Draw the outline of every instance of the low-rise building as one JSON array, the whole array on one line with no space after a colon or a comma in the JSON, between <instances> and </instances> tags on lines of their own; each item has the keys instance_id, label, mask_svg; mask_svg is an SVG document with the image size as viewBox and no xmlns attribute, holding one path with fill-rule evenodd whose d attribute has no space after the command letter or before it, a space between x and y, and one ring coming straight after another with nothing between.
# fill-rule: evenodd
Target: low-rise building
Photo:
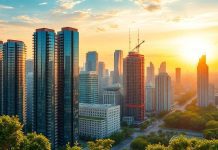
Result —
<instances>
[{"instance_id":1,"label":"low-rise building","mask_svg":"<svg viewBox=\"0 0 218 150\"><path fill-rule=\"evenodd\" d=\"M104 138L110 136L111 134L120 130L120 106L118 105L115 106L110 104L92 104L80 103L79 106L79 128L80 136L84 137L88 137L96 139Z\"/></svg>"}]
</instances>

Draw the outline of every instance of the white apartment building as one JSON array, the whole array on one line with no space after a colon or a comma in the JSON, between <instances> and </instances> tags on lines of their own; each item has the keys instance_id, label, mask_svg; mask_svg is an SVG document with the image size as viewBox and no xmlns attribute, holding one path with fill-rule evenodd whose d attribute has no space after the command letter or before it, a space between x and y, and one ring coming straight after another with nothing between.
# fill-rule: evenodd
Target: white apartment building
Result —
<instances>
[{"instance_id":1,"label":"white apartment building","mask_svg":"<svg viewBox=\"0 0 218 150\"><path fill-rule=\"evenodd\" d=\"M110 104L92 104L80 103L79 106L79 130L80 136L88 137L98 139L107 137L111 135L111 134L120 130L120 107L119 105L115 106Z\"/></svg>"}]
</instances>

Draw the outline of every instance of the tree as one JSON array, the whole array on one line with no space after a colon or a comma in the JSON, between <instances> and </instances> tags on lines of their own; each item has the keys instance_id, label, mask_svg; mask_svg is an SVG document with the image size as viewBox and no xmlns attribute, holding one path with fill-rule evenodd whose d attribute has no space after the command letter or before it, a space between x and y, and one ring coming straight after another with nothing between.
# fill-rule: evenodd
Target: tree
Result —
<instances>
[{"instance_id":1,"label":"tree","mask_svg":"<svg viewBox=\"0 0 218 150\"><path fill-rule=\"evenodd\" d=\"M218 128L218 121L213 120L209 121L206 125L206 129L213 129Z\"/></svg>"},{"instance_id":2,"label":"tree","mask_svg":"<svg viewBox=\"0 0 218 150\"><path fill-rule=\"evenodd\" d=\"M31 133L26 136L24 141L22 145L22 149L25 150L50 150L51 148L51 144L50 144L48 139L43 135L41 134Z\"/></svg>"},{"instance_id":3,"label":"tree","mask_svg":"<svg viewBox=\"0 0 218 150\"><path fill-rule=\"evenodd\" d=\"M111 149L113 144L114 144L114 141L110 139L99 139L95 141L92 141L88 142L88 146L89 150L110 150Z\"/></svg>"},{"instance_id":4,"label":"tree","mask_svg":"<svg viewBox=\"0 0 218 150\"><path fill-rule=\"evenodd\" d=\"M142 137L136 137L138 138L134 139L130 146L132 150L145 150L145 149L149 143Z\"/></svg>"},{"instance_id":5,"label":"tree","mask_svg":"<svg viewBox=\"0 0 218 150\"><path fill-rule=\"evenodd\" d=\"M169 148L164 146L164 145L159 144L155 144L153 145L148 145L147 149L145 150L169 150Z\"/></svg>"},{"instance_id":6,"label":"tree","mask_svg":"<svg viewBox=\"0 0 218 150\"><path fill-rule=\"evenodd\" d=\"M80 148L78 142L76 142L72 148L69 143L66 145L66 150L82 150L81 146Z\"/></svg>"},{"instance_id":7,"label":"tree","mask_svg":"<svg viewBox=\"0 0 218 150\"><path fill-rule=\"evenodd\" d=\"M24 135L22 131L22 127L23 127L21 123L20 123L18 118L13 116L14 117L5 116L1 116L0 119L0 146L2 150L15 149L19 149L20 146L24 139Z\"/></svg>"},{"instance_id":8,"label":"tree","mask_svg":"<svg viewBox=\"0 0 218 150\"><path fill-rule=\"evenodd\" d=\"M218 127L214 129L208 129L204 130L204 132L203 133L205 138L208 139L218 139Z\"/></svg>"}]
</instances>

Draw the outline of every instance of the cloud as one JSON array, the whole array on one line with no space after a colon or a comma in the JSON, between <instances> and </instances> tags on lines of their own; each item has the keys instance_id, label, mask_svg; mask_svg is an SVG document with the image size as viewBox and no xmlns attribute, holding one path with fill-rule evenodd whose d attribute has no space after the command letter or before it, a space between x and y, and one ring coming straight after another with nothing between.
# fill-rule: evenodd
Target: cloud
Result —
<instances>
[{"instance_id":1,"label":"cloud","mask_svg":"<svg viewBox=\"0 0 218 150\"><path fill-rule=\"evenodd\" d=\"M105 32L107 30L105 28L101 27L97 27L96 30L98 32Z\"/></svg>"},{"instance_id":2,"label":"cloud","mask_svg":"<svg viewBox=\"0 0 218 150\"><path fill-rule=\"evenodd\" d=\"M86 0L58 0L56 1L58 6L57 5L57 9L56 7L54 11L56 13L62 13L66 11L66 10L70 10L71 9L75 6L85 1Z\"/></svg>"},{"instance_id":3,"label":"cloud","mask_svg":"<svg viewBox=\"0 0 218 150\"><path fill-rule=\"evenodd\" d=\"M43 5L47 5L49 3L45 2L40 3L38 4L39 6Z\"/></svg>"},{"instance_id":4,"label":"cloud","mask_svg":"<svg viewBox=\"0 0 218 150\"><path fill-rule=\"evenodd\" d=\"M170 3L177 1L178 0L129 0L131 1L138 5L142 7L146 10L151 12L159 10L163 7L162 6L167 4Z\"/></svg>"},{"instance_id":5,"label":"cloud","mask_svg":"<svg viewBox=\"0 0 218 150\"><path fill-rule=\"evenodd\" d=\"M39 19L34 17L30 17L26 15L20 15L22 16L17 16L13 18L17 20L17 21L26 23L31 24L38 24L43 22Z\"/></svg>"},{"instance_id":6,"label":"cloud","mask_svg":"<svg viewBox=\"0 0 218 150\"><path fill-rule=\"evenodd\" d=\"M0 3L0 10L3 9L14 9L14 7L5 5L1 5Z\"/></svg>"},{"instance_id":7,"label":"cloud","mask_svg":"<svg viewBox=\"0 0 218 150\"><path fill-rule=\"evenodd\" d=\"M114 29L119 27L118 24L110 24L109 26L110 28L114 28Z\"/></svg>"}]
</instances>

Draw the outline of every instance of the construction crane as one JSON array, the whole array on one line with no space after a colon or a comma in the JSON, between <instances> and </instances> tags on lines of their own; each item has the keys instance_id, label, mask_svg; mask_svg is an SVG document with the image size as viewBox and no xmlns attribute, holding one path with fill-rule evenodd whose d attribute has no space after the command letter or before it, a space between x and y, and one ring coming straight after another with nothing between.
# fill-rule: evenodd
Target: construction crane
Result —
<instances>
[{"instance_id":1,"label":"construction crane","mask_svg":"<svg viewBox=\"0 0 218 150\"><path fill-rule=\"evenodd\" d=\"M136 49L138 53L139 51L140 46L145 42L143 39L143 41L136 46L136 47L131 50L133 53Z\"/></svg>"}]
</instances>

